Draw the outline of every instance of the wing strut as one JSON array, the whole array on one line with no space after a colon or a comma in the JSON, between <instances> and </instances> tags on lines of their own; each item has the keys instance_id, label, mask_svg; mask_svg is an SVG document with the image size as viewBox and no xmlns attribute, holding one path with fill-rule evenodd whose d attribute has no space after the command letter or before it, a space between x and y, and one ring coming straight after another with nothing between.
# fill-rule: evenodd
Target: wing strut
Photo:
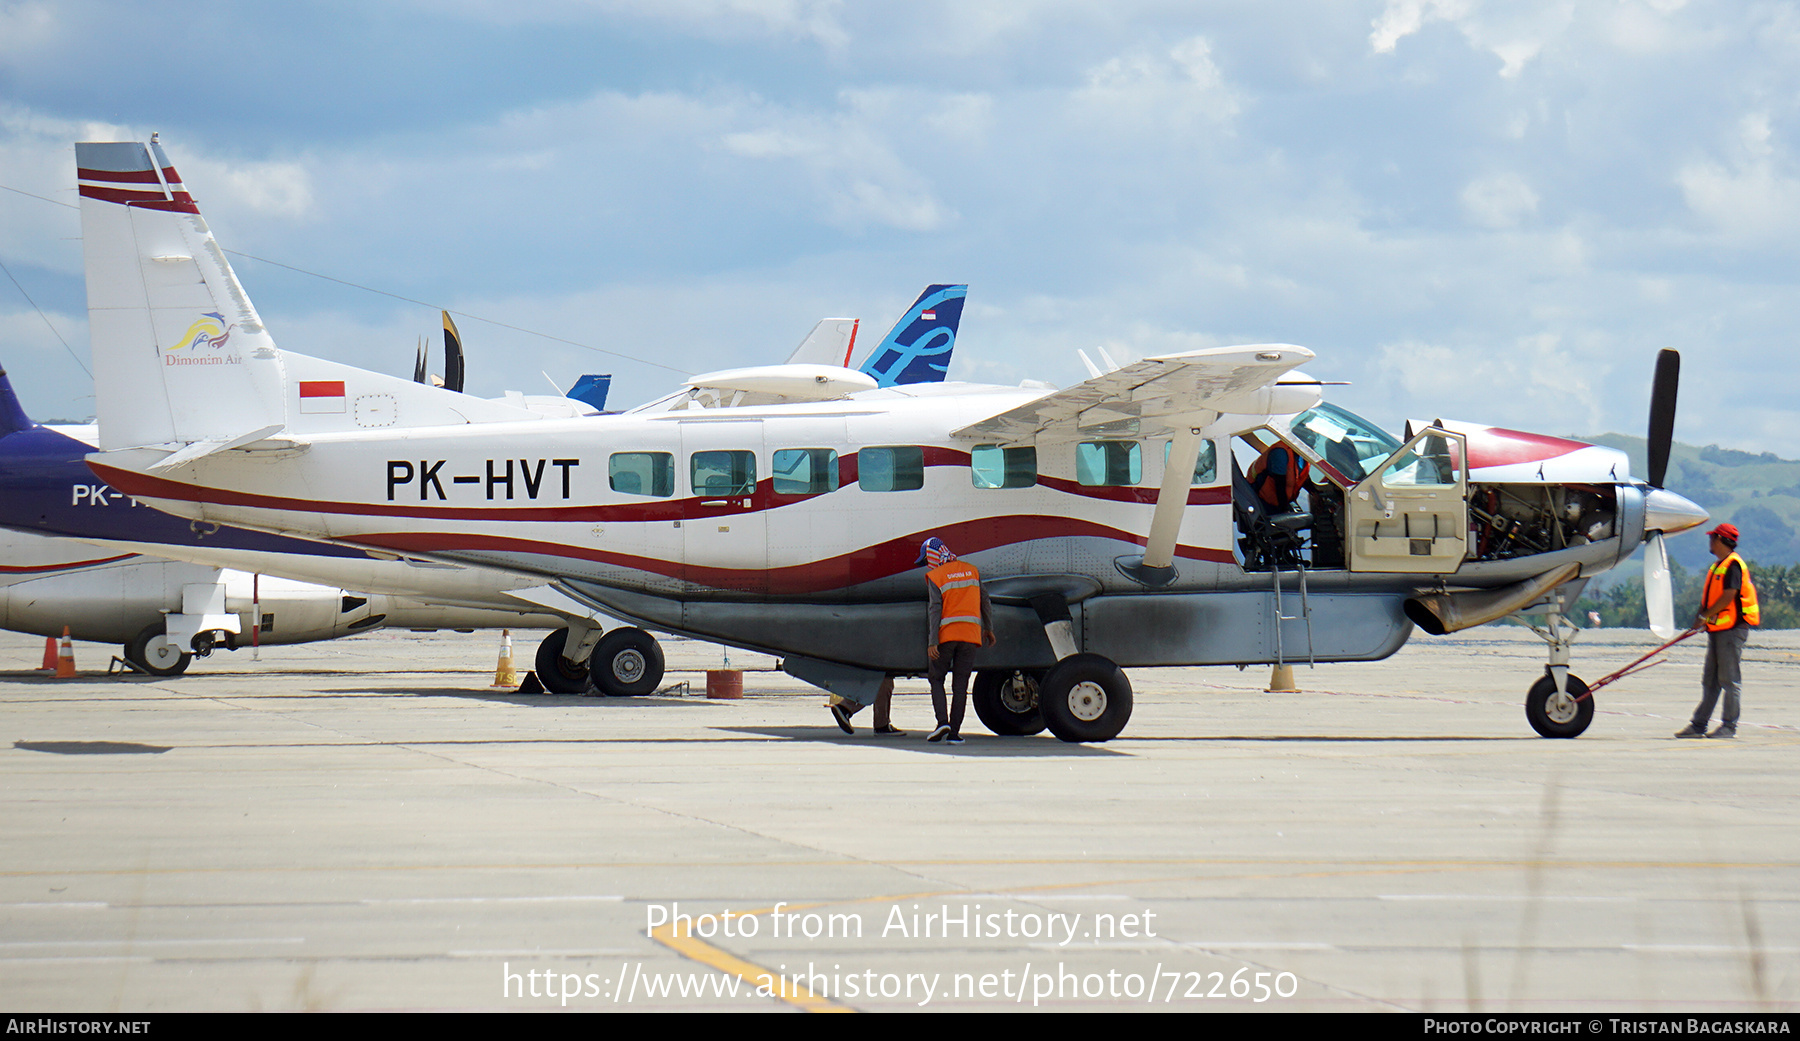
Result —
<instances>
[{"instance_id":1,"label":"wing strut","mask_svg":"<svg viewBox=\"0 0 1800 1041\"><path fill-rule=\"evenodd\" d=\"M1193 473L1201 450L1201 426L1178 428L1173 435L1158 497L1143 555L1122 557L1114 563L1123 575L1148 587L1160 588L1171 584L1177 577L1173 556L1186 506Z\"/></svg>"}]
</instances>

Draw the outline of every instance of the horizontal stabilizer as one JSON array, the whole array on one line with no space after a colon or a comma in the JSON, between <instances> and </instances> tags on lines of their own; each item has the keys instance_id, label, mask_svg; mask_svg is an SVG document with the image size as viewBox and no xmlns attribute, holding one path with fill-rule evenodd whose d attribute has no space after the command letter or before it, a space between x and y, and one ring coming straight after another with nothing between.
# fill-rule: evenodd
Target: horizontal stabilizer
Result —
<instances>
[{"instance_id":1,"label":"horizontal stabilizer","mask_svg":"<svg viewBox=\"0 0 1800 1041\"><path fill-rule=\"evenodd\" d=\"M282 424L273 424L229 440L194 442L147 468L150 472L170 470L203 457L245 446L262 440L282 430Z\"/></svg>"}]
</instances>

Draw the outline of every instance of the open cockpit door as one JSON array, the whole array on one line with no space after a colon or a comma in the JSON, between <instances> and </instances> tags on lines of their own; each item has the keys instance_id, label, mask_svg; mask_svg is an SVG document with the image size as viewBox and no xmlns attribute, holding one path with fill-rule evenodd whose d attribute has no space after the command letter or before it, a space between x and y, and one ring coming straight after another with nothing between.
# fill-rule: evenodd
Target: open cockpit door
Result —
<instances>
[{"instance_id":1,"label":"open cockpit door","mask_svg":"<svg viewBox=\"0 0 1800 1041\"><path fill-rule=\"evenodd\" d=\"M1462 435L1431 426L1413 437L1401 449L1376 466L1370 476L1356 485L1346 498L1348 569L1353 572L1389 572L1443 574L1455 573L1467 555L1468 533L1466 446Z\"/></svg>"}]
</instances>

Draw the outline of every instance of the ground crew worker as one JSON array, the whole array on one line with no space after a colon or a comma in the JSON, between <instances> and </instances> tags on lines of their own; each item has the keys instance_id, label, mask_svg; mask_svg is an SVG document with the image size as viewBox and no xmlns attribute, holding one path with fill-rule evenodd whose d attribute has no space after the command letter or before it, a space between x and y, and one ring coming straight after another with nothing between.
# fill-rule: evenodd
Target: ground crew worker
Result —
<instances>
[{"instance_id":1,"label":"ground crew worker","mask_svg":"<svg viewBox=\"0 0 1800 1041\"><path fill-rule=\"evenodd\" d=\"M995 643L991 622L991 602L975 566L959 560L939 538L925 539L916 564L928 565L928 671L937 725L926 740L961 744L960 727L964 717L969 676L978 646ZM952 673L953 704L947 712L944 681L946 672Z\"/></svg>"},{"instance_id":2,"label":"ground crew worker","mask_svg":"<svg viewBox=\"0 0 1800 1041\"><path fill-rule=\"evenodd\" d=\"M1688 727L1676 734L1680 738L1735 738L1740 712L1741 658L1750 628L1760 625L1760 610L1748 566L1736 551L1740 533L1734 525L1725 522L1710 532L1710 549L1718 562L1708 570L1702 592L1702 606L1695 619L1707 627L1708 647L1703 673L1703 695ZM1705 730L1721 691L1725 694L1720 726L1709 734Z\"/></svg>"},{"instance_id":3,"label":"ground crew worker","mask_svg":"<svg viewBox=\"0 0 1800 1041\"><path fill-rule=\"evenodd\" d=\"M884 678L877 689L874 702L873 733L885 736L904 736L906 732L893 726L891 722L891 701L894 679L890 676ZM864 706L853 699L833 694L828 705L839 728L846 734L855 734L855 729L850 718Z\"/></svg>"}]
</instances>

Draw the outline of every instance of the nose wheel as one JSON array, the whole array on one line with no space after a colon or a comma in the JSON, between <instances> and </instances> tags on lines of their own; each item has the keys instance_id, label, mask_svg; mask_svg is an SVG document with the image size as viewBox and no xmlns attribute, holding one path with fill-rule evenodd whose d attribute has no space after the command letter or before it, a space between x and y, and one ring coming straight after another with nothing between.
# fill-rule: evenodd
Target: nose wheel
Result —
<instances>
[{"instance_id":1,"label":"nose wheel","mask_svg":"<svg viewBox=\"0 0 1800 1041\"><path fill-rule=\"evenodd\" d=\"M1594 701L1585 682L1573 674L1567 675L1565 692L1559 694L1553 677L1547 672L1529 689L1525 706L1528 722L1538 734L1547 738L1574 738L1584 732L1591 723L1595 710Z\"/></svg>"}]
</instances>

